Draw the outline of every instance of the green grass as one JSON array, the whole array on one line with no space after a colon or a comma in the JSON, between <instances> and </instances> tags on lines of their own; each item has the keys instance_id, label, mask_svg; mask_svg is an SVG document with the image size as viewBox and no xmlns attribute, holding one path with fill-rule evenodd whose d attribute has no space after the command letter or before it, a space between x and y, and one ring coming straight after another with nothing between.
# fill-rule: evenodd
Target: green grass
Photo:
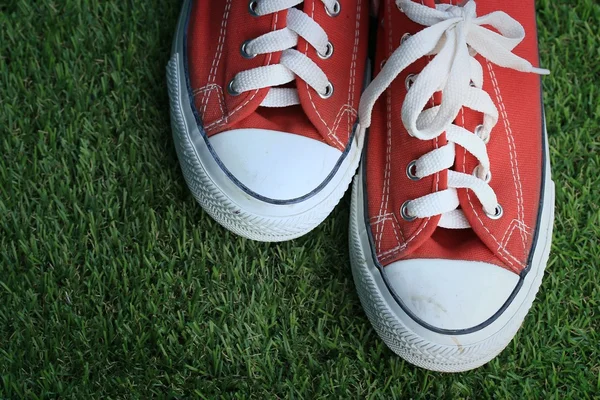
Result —
<instances>
[{"instance_id":1,"label":"green grass","mask_svg":"<svg viewBox=\"0 0 600 400\"><path fill-rule=\"evenodd\" d=\"M0 8L0 398L147 398L151 397L354 398L545 398L590 398L600 393L600 213L599 209L600 183L600 5L594 0L538 0L542 61L554 74L543 79L558 210L551 262L538 299L518 336L498 358L478 370L452 376L417 369L394 355L377 337L362 310L352 282L347 251L348 196L323 225L304 238L281 244L254 243L234 236L213 222L197 205L185 186L171 139L164 69L180 3L166 0L128 1L71 0L53 1L2 0Z\"/></svg>"}]
</instances>

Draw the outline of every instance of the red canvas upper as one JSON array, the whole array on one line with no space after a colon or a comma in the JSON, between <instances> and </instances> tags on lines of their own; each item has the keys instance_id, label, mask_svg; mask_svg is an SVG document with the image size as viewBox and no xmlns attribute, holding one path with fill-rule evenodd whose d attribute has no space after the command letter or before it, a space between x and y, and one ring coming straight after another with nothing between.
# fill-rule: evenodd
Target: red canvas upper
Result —
<instances>
[{"instance_id":1,"label":"red canvas upper","mask_svg":"<svg viewBox=\"0 0 600 400\"><path fill-rule=\"evenodd\" d=\"M334 17L328 15L322 2L318 0L305 0L301 6L304 12L314 19L326 32L335 49L331 58L324 60L318 57L317 52L301 37L296 50L304 53L321 68L335 88L333 96L324 100L301 79L297 78L295 84L298 89L301 105L281 108L258 107L268 92L268 88L231 96L227 91L226 86L239 72L259 67L278 63L282 53L259 55L252 59L244 58L239 51L243 42L285 27L287 11L259 17L250 16L247 0L196 0L193 5L188 27L187 44L189 74L195 105L208 135L214 135L227 130L242 128L258 128L288 132L316 139L342 150L346 147L356 121L358 104L363 87L367 50L369 0L341 0L341 14Z\"/></svg>"},{"instance_id":2,"label":"red canvas upper","mask_svg":"<svg viewBox=\"0 0 600 400\"><path fill-rule=\"evenodd\" d=\"M406 222L399 213L403 203L447 188L447 171L416 181L410 180L406 174L406 164L447 143L444 135L433 141L424 141L409 136L401 120L401 108L406 95L405 78L410 74L418 74L429 60L426 56L403 71L376 103L368 138L366 174L369 219L378 261L384 266L398 260L420 258L437 258L489 262L519 274L526 266L537 222L543 167L542 111L540 77L534 74L519 72L494 65L478 55L477 59L484 69L484 90L490 95L500 114L498 123L493 130L487 149L491 163L492 180L490 184L504 210L503 217L494 221L486 216L476 196L468 189L458 189L460 205L472 229L452 230L438 227L439 216ZM482 15L497 11L504 11L523 25L527 38L512 52L537 66L538 53L534 0L477 0L477 14ZM381 70L380 64L400 45L403 34L420 32L423 27L409 20L396 6L394 0L381 0L379 8L379 23L375 65L375 74ZM479 162L457 145L454 170L470 174ZM473 132L476 126L482 123L482 114L463 108L455 122ZM431 105L437 104L443 98L441 93L431 100ZM434 0L423 0L423 4L435 7Z\"/></svg>"}]
</instances>

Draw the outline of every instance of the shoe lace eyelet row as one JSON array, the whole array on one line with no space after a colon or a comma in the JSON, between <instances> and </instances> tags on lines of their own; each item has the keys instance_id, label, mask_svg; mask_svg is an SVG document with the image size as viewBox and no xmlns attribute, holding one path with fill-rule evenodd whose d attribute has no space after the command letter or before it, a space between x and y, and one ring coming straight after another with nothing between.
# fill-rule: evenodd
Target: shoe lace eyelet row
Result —
<instances>
[{"instance_id":1,"label":"shoe lace eyelet row","mask_svg":"<svg viewBox=\"0 0 600 400\"><path fill-rule=\"evenodd\" d=\"M412 160L406 167L406 174L409 179L413 181L419 181L421 178L416 175L416 160ZM475 130L475 134L481 138L485 144L488 144L491 136L485 129L483 125L478 125ZM492 220L500 219L503 215L503 208L499 203L492 214L484 210L485 215ZM405 221L410 222L414 221L416 218L408 214L407 208L410 201L406 201L402 206L400 212L401 216ZM473 175L483 180L487 183L491 182L492 176L491 171L487 171L484 177L482 179L480 173L481 165L478 165L473 171ZM405 80L406 91L410 90L415 81L418 74L408 74ZM474 83L472 81L469 86L474 87ZM409 136L412 136L409 131ZM381 63L384 64L385 60Z\"/></svg>"},{"instance_id":2,"label":"shoe lace eyelet row","mask_svg":"<svg viewBox=\"0 0 600 400\"><path fill-rule=\"evenodd\" d=\"M341 5L339 1L339 0L334 3L333 10L329 10L326 6L325 8L327 15L331 17L336 17L340 15L341 11ZM259 0L250 0L248 7L249 12L252 16L256 17L260 17L261 15L257 13L257 9L259 4Z\"/></svg>"},{"instance_id":3,"label":"shoe lace eyelet row","mask_svg":"<svg viewBox=\"0 0 600 400\"><path fill-rule=\"evenodd\" d=\"M251 44L252 40L245 40L240 47L240 53L243 58L248 59L252 59L259 55L248 51L248 46ZM326 44L326 49L324 53L317 51L317 56L321 59L326 60L331 58L334 53L334 44L330 41ZM258 12L259 0L250 0L248 4L248 11L251 16L256 17L262 16ZM341 5L339 0L334 3L332 10L325 6L325 10L328 16L333 17L337 17L341 12ZM317 92L321 98L326 99L331 98L334 92L334 85L329 81L323 93L317 91ZM235 89L235 76L227 86L227 93L232 96L237 96L242 93Z\"/></svg>"},{"instance_id":4,"label":"shoe lace eyelet row","mask_svg":"<svg viewBox=\"0 0 600 400\"><path fill-rule=\"evenodd\" d=\"M408 213L408 207L411 201L407 199L402 205L400 209L400 215L403 220L407 222L413 222L418 218L415 216L413 216ZM497 204L492 214L484 209L484 213L489 219L494 220L501 219L504 213L503 208L500 204Z\"/></svg>"}]
</instances>

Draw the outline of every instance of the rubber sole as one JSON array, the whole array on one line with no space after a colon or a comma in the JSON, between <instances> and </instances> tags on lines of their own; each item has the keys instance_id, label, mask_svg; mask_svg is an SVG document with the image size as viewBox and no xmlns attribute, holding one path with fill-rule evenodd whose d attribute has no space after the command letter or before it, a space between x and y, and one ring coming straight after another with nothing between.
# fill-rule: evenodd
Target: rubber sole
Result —
<instances>
[{"instance_id":1,"label":"rubber sole","mask_svg":"<svg viewBox=\"0 0 600 400\"><path fill-rule=\"evenodd\" d=\"M355 179L352 196L349 237L350 256L354 280L361 303L371 323L378 334L390 349L412 364L431 370L443 372L461 372L476 368L492 360L508 345L519 329L532 304L539 289L550 252L554 215L554 201L555 193L554 184L551 179L549 161L546 163L546 183L539 236L533 258L532 267L527 275L519 292L522 296L505 310L502 318L474 333L465 335L450 336L431 331L418 324L402 310L383 281L382 274L374 259L364 218L363 173L362 169Z\"/></svg>"}]
</instances>

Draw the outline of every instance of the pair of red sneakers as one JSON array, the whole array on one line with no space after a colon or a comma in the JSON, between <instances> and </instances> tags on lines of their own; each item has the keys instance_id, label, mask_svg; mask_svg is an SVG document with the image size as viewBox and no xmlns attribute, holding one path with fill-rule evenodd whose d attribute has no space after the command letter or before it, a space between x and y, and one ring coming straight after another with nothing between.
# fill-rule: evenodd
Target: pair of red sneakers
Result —
<instances>
[{"instance_id":1,"label":"pair of red sneakers","mask_svg":"<svg viewBox=\"0 0 600 400\"><path fill-rule=\"evenodd\" d=\"M168 68L172 123L177 151L187 184L202 207L223 226L244 237L265 241L289 240L309 232L327 217L345 192L361 161L353 186L350 234L352 270L360 299L375 329L392 350L416 365L439 371L462 371L480 366L495 357L515 335L537 293L549 255L554 211L554 187L551 179L539 75L547 72L531 65L538 60L534 1L510 0L467 1L401 0L185 0ZM369 26L375 24L376 38L369 42Z\"/></svg>"}]
</instances>

